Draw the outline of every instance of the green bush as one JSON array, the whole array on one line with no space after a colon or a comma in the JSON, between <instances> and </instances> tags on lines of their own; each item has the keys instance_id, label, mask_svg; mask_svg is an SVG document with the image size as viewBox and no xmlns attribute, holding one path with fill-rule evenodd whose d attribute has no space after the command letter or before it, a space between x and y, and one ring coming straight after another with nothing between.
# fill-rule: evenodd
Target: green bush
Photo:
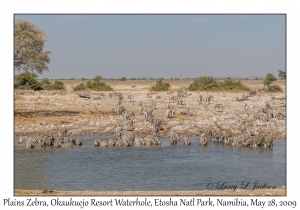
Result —
<instances>
[{"instance_id":1,"label":"green bush","mask_svg":"<svg viewBox=\"0 0 300 210\"><path fill-rule=\"evenodd\" d=\"M221 87L222 87L226 90L248 90L246 91L250 90L247 86L243 85L240 81L238 81L231 79L226 79L222 82L220 82Z\"/></svg>"},{"instance_id":2,"label":"green bush","mask_svg":"<svg viewBox=\"0 0 300 210\"><path fill-rule=\"evenodd\" d=\"M269 85L267 91L270 92L281 92L282 90L280 86L276 85Z\"/></svg>"},{"instance_id":3,"label":"green bush","mask_svg":"<svg viewBox=\"0 0 300 210\"><path fill-rule=\"evenodd\" d=\"M87 88L87 86L83 83L80 84L73 88L73 91L80 91L88 89Z\"/></svg>"},{"instance_id":4,"label":"green bush","mask_svg":"<svg viewBox=\"0 0 300 210\"><path fill-rule=\"evenodd\" d=\"M90 89L98 91L109 91L113 90L110 86L106 85L103 81L102 83L101 78L102 80L101 76L98 76L94 77L92 81L88 81L86 84L86 86Z\"/></svg>"},{"instance_id":5,"label":"green bush","mask_svg":"<svg viewBox=\"0 0 300 210\"><path fill-rule=\"evenodd\" d=\"M46 90L50 90L54 88L52 87L51 83L48 78L45 78L40 82L42 89Z\"/></svg>"},{"instance_id":6,"label":"green bush","mask_svg":"<svg viewBox=\"0 0 300 210\"><path fill-rule=\"evenodd\" d=\"M41 90L42 88L40 83L37 79L38 76L35 74L33 73L25 72L15 76L14 79L14 87L17 88L22 89L26 89Z\"/></svg>"},{"instance_id":7,"label":"green bush","mask_svg":"<svg viewBox=\"0 0 300 210\"><path fill-rule=\"evenodd\" d=\"M189 85L188 90L192 91L199 90L211 90L220 88L220 86L216 79L212 77L211 77L202 76L196 79L195 79L193 83Z\"/></svg>"},{"instance_id":8,"label":"green bush","mask_svg":"<svg viewBox=\"0 0 300 210\"><path fill-rule=\"evenodd\" d=\"M267 86L268 86L274 82L272 81L276 81L276 78L273 74L269 73L266 75L266 77L264 81L264 85Z\"/></svg>"},{"instance_id":9,"label":"green bush","mask_svg":"<svg viewBox=\"0 0 300 210\"><path fill-rule=\"evenodd\" d=\"M127 78L123 77L119 80L122 81L126 81L126 79Z\"/></svg>"},{"instance_id":10,"label":"green bush","mask_svg":"<svg viewBox=\"0 0 300 210\"><path fill-rule=\"evenodd\" d=\"M52 85L51 84L52 88L52 89L59 90L64 90L65 88L64 87L64 83L60 81L57 80L56 79Z\"/></svg>"},{"instance_id":11,"label":"green bush","mask_svg":"<svg viewBox=\"0 0 300 210\"><path fill-rule=\"evenodd\" d=\"M163 78L159 79L155 82L157 83L151 86L151 91L168 91L170 87L170 84L167 82L163 82Z\"/></svg>"}]
</instances>

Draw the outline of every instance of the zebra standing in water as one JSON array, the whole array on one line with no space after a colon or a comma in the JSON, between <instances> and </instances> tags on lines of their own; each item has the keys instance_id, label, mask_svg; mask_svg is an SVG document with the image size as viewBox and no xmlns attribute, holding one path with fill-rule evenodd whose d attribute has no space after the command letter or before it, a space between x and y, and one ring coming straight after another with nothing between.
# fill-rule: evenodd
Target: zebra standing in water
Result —
<instances>
[{"instance_id":1,"label":"zebra standing in water","mask_svg":"<svg viewBox=\"0 0 300 210\"><path fill-rule=\"evenodd\" d=\"M173 130L171 130L170 135L171 135L170 140L170 144L173 145L177 145L178 141L180 141L179 134Z\"/></svg>"}]
</instances>

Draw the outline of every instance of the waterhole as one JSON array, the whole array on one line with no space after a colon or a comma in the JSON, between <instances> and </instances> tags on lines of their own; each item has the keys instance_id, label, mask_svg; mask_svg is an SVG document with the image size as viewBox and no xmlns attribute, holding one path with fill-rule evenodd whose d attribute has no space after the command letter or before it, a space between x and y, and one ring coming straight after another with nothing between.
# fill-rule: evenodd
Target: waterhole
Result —
<instances>
[{"instance_id":1,"label":"waterhole","mask_svg":"<svg viewBox=\"0 0 300 210\"><path fill-rule=\"evenodd\" d=\"M175 146L170 146L168 137L161 137L161 146L123 147L94 147L93 143L96 138L109 140L110 136L78 136L82 139L83 145L70 148L56 148L52 147L28 149L21 145L15 139L14 158L14 189L43 190L45 189L83 191L81 190L103 191L162 190L186 191L191 190L216 190L220 187L233 186L240 188L241 183L249 182L249 188L256 182L262 185L279 187L286 186L286 168L285 141L275 140L273 148L239 148L211 142L205 147L200 146L197 138L191 138L191 146L184 146L182 140Z\"/></svg>"}]
</instances>

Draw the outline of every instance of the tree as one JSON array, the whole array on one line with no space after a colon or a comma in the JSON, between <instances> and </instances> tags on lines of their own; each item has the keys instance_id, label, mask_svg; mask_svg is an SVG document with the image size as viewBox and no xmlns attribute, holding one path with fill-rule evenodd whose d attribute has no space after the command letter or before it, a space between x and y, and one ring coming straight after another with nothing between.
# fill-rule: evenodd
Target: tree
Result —
<instances>
[{"instance_id":1,"label":"tree","mask_svg":"<svg viewBox=\"0 0 300 210\"><path fill-rule=\"evenodd\" d=\"M14 25L14 70L23 70L26 72L36 72L42 74L43 71L48 70L47 64L51 62L49 56L50 52L43 50L46 40L47 36L42 29L41 29L36 25L27 20L16 19Z\"/></svg>"},{"instance_id":2,"label":"tree","mask_svg":"<svg viewBox=\"0 0 300 210\"><path fill-rule=\"evenodd\" d=\"M281 71L283 70L278 70L279 74L278 72L278 77L280 77L282 79L286 79L286 72Z\"/></svg>"},{"instance_id":3,"label":"tree","mask_svg":"<svg viewBox=\"0 0 300 210\"><path fill-rule=\"evenodd\" d=\"M264 85L267 86L268 86L274 82L272 81L276 81L276 78L273 74L269 73L266 75L266 77L264 81Z\"/></svg>"}]
</instances>

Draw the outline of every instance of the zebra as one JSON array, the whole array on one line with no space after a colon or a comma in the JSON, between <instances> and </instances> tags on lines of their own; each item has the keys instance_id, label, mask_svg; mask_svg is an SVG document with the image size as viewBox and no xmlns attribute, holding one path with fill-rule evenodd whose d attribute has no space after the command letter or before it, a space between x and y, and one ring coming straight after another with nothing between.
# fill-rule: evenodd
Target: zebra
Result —
<instances>
[{"instance_id":1,"label":"zebra","mask_svg":"<svg viewBox=\"0 0 300 210\"><path fill-rule=\"evenodd\" d=\"M207 140L205 136L204 138L205 133L203 133L200 137L199 142L201 146L207 146Z\"/></svg>"},{"instance_id":2,"label":"zebra","mask_svg":"<svg viewBox=\"0 0 300 210\"><path fill-rule=\"evenodd\" d=\"M178 97L169 95L169 100L172 104L173 103L177 102L177 98Z\"/></svg>"},{"instance_id":3,"label":"zebra","mask_svg":"<svg viewBox=\"0 0 300 210\"><path fill-rule=\"evenodd\" d=\"M132 95L128 95L127 98L127 100L133 101L134 100L134 96Z\"/></svg>"},{"instance_id":4,"label":"zebra","mask_svg":"<svg viewBox=\"0 0 300 210\"><path fill-rule=\"evenodd\" d=\"M107 147L108 145L106 141L101 141L99 146L102 147Z\"/></svg>"},{"instance_id":5,"label":"zebra","mask_svg":"<svg viewBox=\"0 0 300 210\"><path fill-rule=\"evenodd\" d=\"M120 115L124 113L125 113L126 109L122 106L118 106L116 109L112 109L112 112L118 115Z\"/></svg>"},{"instance_id":6,"label":"zebra","mask_svg":"<svg viewBox=\"0 0 300 210\"><path fill-rule=\"evenodd\" d=\"M170 136L171 136L170 139L170 144L173 145L177 145L178 141L180 141L179 135L176 131L172 130L171 129Z\"/></svg>"},{"instance_id":7,"label":"zebra","mask_svg":"<svg viewBox=\"0 0 300 210\"><path fill-rule=\"evenodd\" d=\"M66 136L67 136L67 128L60 128L55 126L53 129L54 130L58 131L58 135L59 137Z\"/></svg>"},{"instance_id":8,"label":"zebra","mask_svg":"<svg viewBox=\"0 0 300 210\"><path fill-rule=\"evenodd\" d=\"M99 139L95 139L94 142L94 146L99 146L100 144L100 140Z\"/></svg>"},{"instance_id":9,"label":"zebra","mask_svg":"<svg viewBox=\"0 0 300 210\"><path fill-rule=\"evenodd\" d=\"M100 98L106 99L104 98L106 98L106 94L104 93L99 93L98 96Z\"/></svg>"},{"instance_id":10,"label":"zebra","mask_svg":"<svg viewBox=\"0 0 300 210\"><path fill-rule=\"evenodd\" d=\"M82 145L82 139L78 138L80 139L76 139L75 145Z\"/></svg>"},{"instance_id":11,"label":"zebra","mask_svg":"<svg viewBox=\"0 0 300 210\"><path fill-rule=\"evenodd\" d=\"M147 94L146 97L148 100L152 99L152 95L151 94Z\"/></svg>"},{"instance_id":12,"label":"zebra","mask_svg":"<svg viewBox=\"0 0 300 210\"><path fill-rule=\"evenodd\" d=\"M221 104L216 104L215 106L215 110L219 112L222 112L223 110L223 105Z\"/></svg>"},{"instance_id":13,"label":"zebra","mask_svg":"<svg viewBox=\"0 0 300 210\"><path fill-rule=\"evenodd\" d=\"M115 146L115 140L111 139L109 139L107 143L107 146Z\"/></svg>"},{"instance_id":14,"label":"zebra","mask_svg":"<svg viewBox=\"0 0 300 210\"><path fill-rule=\"evenodd\" d=\"M124 121L124 126L126 130L133 130L133 121L131 119L127 119L129 120Z\"/></svg>"},{"instance_id":15,"label":"zebra","mask_svg":"<svg viewBox=\"0 0 300 210\"><path fill-rule=\"evenodd\" d=\"M175 116L175 109L167 109L166 112L165 117L167 118L171 118Z\"/></svg>"},{"instance_id":16,"label":"zebra","mask_svg":"<svg viewBox=\"0 0 300 210\"><path fill-rule=\"evenodd\" d=\"M201 95L199 95L198 102L199 106L203 101L204 103L204 97Z\"/></svg>"},{"instance_id":17,"label":"zebra","mask_svg":"<svg viewBox=\"0 0 300 210\"><path fill-rule=\"evenodd\" d=\"M182 99L179 99L177 102L178 105L186 105L186 101Z\"/></svg>"},{"instance_id":18,"label":"zebra","mask_svg":"<svg viewBox=\"0 0 300 210\"><path fill-rule=\"evenodd\" d=\"M209 104L211 101L213 97L211 94L210 96L206 97L205 102L207 102Z\"/></svg>"},{"instance_id":19,"label":"zebra","mask_svg":"<svg viewBox=\"0 0 300 210\"><path fill-rule=\"evenodd\" d=\"M137 137L135 137L134 142L136 146L146 145L145 144L144 139Z\"/></svg>"},{"instance_id":20,"label":"zebra","mask_svg":"<svg viewBox=\"0 0 300 210\"><path fill-rule=\"evenodd\" d=\"M172 110L168 109L166 111L165 117L167 118L171 118L171 111Z\"/></svg>"},{"instance_id":21,"label":"zebra","mask_svg":"<svg viewBox=\"0 0 300 210\"><path fill-rule=\"evenodd\" d=\"M30 141L27 141L26 143L26 147L32 149L36 146Z\"/></svg>"},{"instance_id":22,"label":"zebra","mask_svg":"<svg viewBox=\"0 0 300 210\"><path fill-rule=\"evenodd\" d=\"M159 94L158 97L157 95L155 99L158 100L162 98Z\"/></svg>"},{"instance_id":23,"label":"zebra","mask_svg":"<svg viewBox=\"0 0 300 210\"><path fill-rule=\"evenodd\" d=\"M144 113L145 121L149 121L150 119L153 115L152 116L153 109L149 108L151 109L149 109Z\"/></svg>"},{"instance_id":24,"label":"zebra","mask_svg":"<svg viewBox=\"0 0 300 210\"><path fill-rule=\"evenodd\" d=\"M191 144L190 141L189 137L185 136L183 138L184 145L190 145Z\"/></svg>"},{"instance_id":25,"label":"zebra","mask_svg":"<svg viewBox=\"0 0 300 210\"><path fill-rule=\"evenodd\" d=\"M156 108L156 102L154 101L153 100L149 106L151 108Z\"/></svg>"},{"instance_id":26,"label":"zebra","mask_svg":"<svg viewBox=\"0 0 300 210\"><path fill-rule=\"evenodd\" d=\"M250 106L249 105L245 103L245 108L244 108L246 113L248 113L250 110Z\"/></svg>"},{"instance_id":27,"label":"zebra","mask_svg":"<svg viewBox=\"0 0 300 210\"><path fill-rule=\"evenodd\" d=\"M186 90L185 86L181 86L179 90L177 92L177 97L183 97L187 95L187 88Z\"/></svg>"},{"instance_id":28,"label":"zebra","mask_svg":"<svg viewBox=\"0 0 300 210\"><path fill-rule=\"evenodd\" d=\"M196 116L195 112L193 110L187 109L188 110L184 110L179 113L187 116Z\"/></svg>"},{"instance_id":29,"label":"zebra","mask_svg":"<svg viewBox=\"0 0 300 210\"><path fill-rule=\"evenodd\" d=\"M141 105L138 106L139 112L140 113L138 114L143 115L143 105L139 106Z\"/></svg>"},{"instance_id":30,"label":"zebra","mask_svg":"<svg viewBox=\"0 0 300 210\"><path fill-rule=\"evenodd\" d=\"M263 145L266 149L267 148L273 147L273 137L272 139L271 135L268 135L264 137L263 141Z\"/></svg>"}]
</instances>

